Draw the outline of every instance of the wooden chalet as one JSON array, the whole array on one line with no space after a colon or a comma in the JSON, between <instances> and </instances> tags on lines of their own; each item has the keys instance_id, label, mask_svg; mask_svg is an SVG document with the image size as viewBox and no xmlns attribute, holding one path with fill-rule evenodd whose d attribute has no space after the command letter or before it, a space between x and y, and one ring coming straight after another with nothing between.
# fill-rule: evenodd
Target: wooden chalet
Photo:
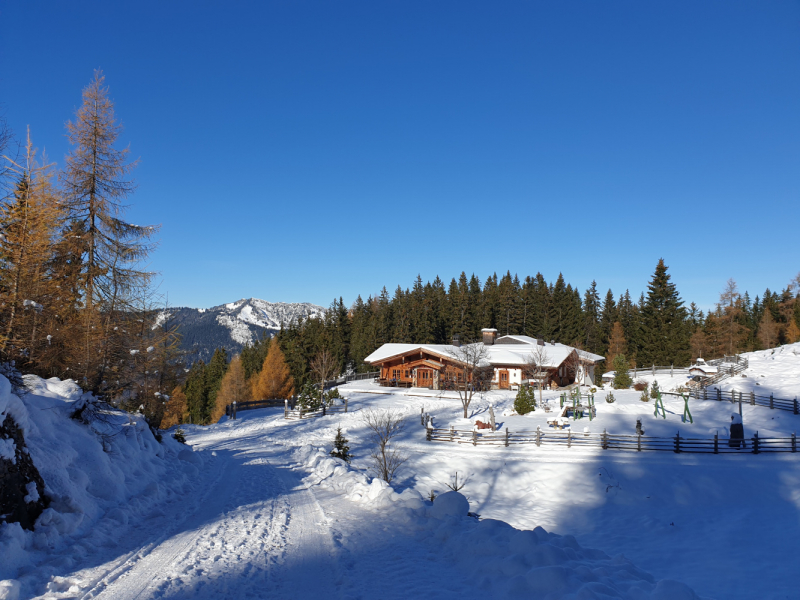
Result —
<instances>
[{"instance_id":1,"label":"wooden chalet","mask_svg":"<svg viewBox=\"0 0 800 600\"><path fill-rule=\"evenodd\" d=\"M480 384L493 389L508 389L525 383L546 386L552 383L560 387L574 383L576 379L582 384L593 384L594 367L603 357L577 350L569 346L523 336L505 336L498 338L495 329L483 329L483 343L486 349L486 363L481 366L492 369L491 377ZM458 346L433 344L385 344L364 360L380 369L380 385L403 387L420 387L434 389L451 389L464 383L464 369L458 358ZM526 367L535 353L546 357L540 380L527 379Z\"/></svg>"}]
</instances>

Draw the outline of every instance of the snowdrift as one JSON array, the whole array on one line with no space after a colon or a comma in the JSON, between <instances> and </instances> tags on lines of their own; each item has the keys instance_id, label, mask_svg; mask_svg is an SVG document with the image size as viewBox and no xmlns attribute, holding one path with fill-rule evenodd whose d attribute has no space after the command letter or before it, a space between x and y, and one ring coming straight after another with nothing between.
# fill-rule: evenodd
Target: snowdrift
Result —
<instances>
[{"instance_id":1,"label":"snowdrift","mask_svg":"<svg viewBox=\"0 0 800 600\"><path fill-rule=\"evenodd\" d=\"M33 596L35 586L55 574L67 572L99 548L113 546L128 523L146 519L155 505L189 492L202 460L186 446L165 435L160 444L154 437L142 416L115 410L102 411L99 418L88 424L69 418L76 408L88 398L73 381L24 376L27 392L18 396L12 393L8 379L0 375L0 421L6 413L11 415L23 431L28 450L43 479L50 504L39 517L32 532L24 530L16 523L0 523L0 599Z\"/></svg>"},{"instance_id":2,"label":"snowdrift","mask_svg":"<svg viewBox=\"0 0 800 600\"><path fill-rule=\"evenodd\" d=\"M416 491L408 489L398 495L386 482L376 478L369 482L366 476L353 470L346 464L329 456L325 450L306 445L295 452L295 459L310 473L303 481L341 494L371 510L383 512L393 511L392 517L403 519L419 543L436 547L436 552L462 567L466 577L476 579L476 587L488 598L571 599L620 598L634 600L694 600L699 597L686 585L672 580L656 580L622 556L611 557L601 551L581 547L573 536L549 533L540 527L530 530L519 530L502 521L491 519L480 519L469 514L469 502L460 492L449 492L439 495L433 503L424 500Z\"/></svg>"}]
</instances>

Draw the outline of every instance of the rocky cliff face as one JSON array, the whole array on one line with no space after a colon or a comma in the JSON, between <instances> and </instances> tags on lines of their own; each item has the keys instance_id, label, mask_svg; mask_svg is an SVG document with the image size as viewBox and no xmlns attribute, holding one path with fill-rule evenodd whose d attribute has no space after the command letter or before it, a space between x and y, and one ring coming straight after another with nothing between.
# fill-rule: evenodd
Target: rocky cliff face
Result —
<instances>
[{"instance_id":1,"label":"rocky cliff face","mask_svg":"<svg viewBox=\"0 0 800 600\"><path fill-rule=\"evenodd\" d=\"M0 522L16 522L26 529L32 529L36 520L47 506L47 499L44 493L44 482L33 462L25 443L23 433L11 415L6 415L0 427Z\"/></svg>"}]
</instances>

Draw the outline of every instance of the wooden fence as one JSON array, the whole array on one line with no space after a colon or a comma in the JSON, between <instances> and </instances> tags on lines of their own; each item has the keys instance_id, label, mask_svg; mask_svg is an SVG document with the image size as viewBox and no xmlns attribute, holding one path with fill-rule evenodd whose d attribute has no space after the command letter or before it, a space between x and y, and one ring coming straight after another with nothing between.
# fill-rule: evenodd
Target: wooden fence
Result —
<instances>
[{"instance_id":1,"label":"wooden fence","mask_svg":"<svg viewBox=\"0 0 800 600\"><path fill-rule=\"evenodd\" d=\"M772 393L768 396L764 395L756 395L753 391L746 393L734 390L722 391L718 389L714 390L704 389L694 389L689 392L690 397L700 400L706 400L727 401L732 403L739 402L755 406L757 405L779 410L790 411L795 415L800 414L800 406L797 398L791 399L787 399L775 398Z\"/></svg>"},{"instance_id":2,"label":"wooden fence","mask_svg":"<svg viewBox=\"0 0 800 600\"><path fill-rule=\"evenodd\" d=\"M226 415L235 421L238 412L248 410L271 407L284 407L284 419L298 419L311 418L336 413L348 413L348 398L343 398L343 404L339 405L324 406L318 410L308 411L304 411L302 407L296 408L297 404L297 397L295 396L291 399L269 399L236 403L235 402L226 406Z\"/></svg>"},{"instance_id":3,"label":"wooden fence","mask_svg":"<svg viewBox=\"0 0 800 600\"><path fill-rule=\"evenodd\" d=\"M302 406L295 408L291 408L287 400L284 405L284 418L288 420L295 420L318 417L339 413L348 413L348 399L344 397L342 405L332 405L328 406L324 405L319 409L310 411L303 410Z\"/></svg>"},{"instance_id":4,"label":"wooden fence","mask_svg":"<svg viewBox=\"0 0 800 600\"><path fill-rule=\"evenodd\" d=\"M507 428L501 431L487 433L470 430L458 430L453 427L448 428L436 428L428 425L426 439L432 442L448 442L460 444L502 446L529 444L540 446L600 448L607 450L648 451L670 451L676 453L754 453L797 452L797 442L795 433L785 438L762 438L756 433L753 437L741 440L725 438L719 438L718 434L711 438L684 438L679 435L669 438L654 437L641 435L618 435L606 433L580 433L574 434L570 431L543 431L539 427L534 431L511 432Z\"/></svg>"}]
</instances>

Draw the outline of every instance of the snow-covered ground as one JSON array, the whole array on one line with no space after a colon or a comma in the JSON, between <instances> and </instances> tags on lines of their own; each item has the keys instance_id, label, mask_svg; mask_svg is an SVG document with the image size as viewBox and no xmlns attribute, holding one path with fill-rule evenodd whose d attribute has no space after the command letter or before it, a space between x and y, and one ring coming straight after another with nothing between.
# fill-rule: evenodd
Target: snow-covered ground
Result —
<instances>
[{"instance_id":1,"label":"snow-covered ground","mask_svg":"<svg viewBox=\"0 0 800 600\"><path fill-rule=\"evenodd\" d=\"M796 539L800 537L800 454L693 455L528 445L509 447L427 442L419 418L422 407L439 426L465 426L457 398L424 390L384 390L359 382L340 388L350 399L350 413L288 422L279 408L240 412L240 419L207 427L185 426L194 453L170 440L160 446L137 420L106 451L86 426L64 418L66 407L80 395L70 383L40 380L37 390L23 400L29 420L26 438L51 494L61 494L43 527L32 534L4 524L0 534L0 597L89 598L403 598L425 596L447 598L694 598L795 598L800 585ZM653 402L641 403L639 391L615 391L616 403L608 404L601 389L596 396L597 419L572 422L576 431L632 433L639 417L647 435L725 436L735 404L691 400L694 424L682 423L683 401L665 396L667 419L653 417ZM408 458L392 488L369 476L369 437L361 417L368 408L398 410L409 417L399 441ZM493 392L474 398L470 419L485 418L491 402L499 423L513 431L548 428L542 409L525 416L512 415L513 393ZM800 355L784 348L760 361L751 357L749 377L786 394L792 389L783 383L800 373ZM783 435L796 431L800 416L763 407L743 405L746 434ZM350 467L328 456L338 425L345 432L355 457ZM457 497L442 495L455 472L467 480L462 492L479 519L464 515L467 509ZM440 497L433 505L425 499L432 491ZM557 393L545 394L557 406Z\"/></svg>"}]
</instances>

